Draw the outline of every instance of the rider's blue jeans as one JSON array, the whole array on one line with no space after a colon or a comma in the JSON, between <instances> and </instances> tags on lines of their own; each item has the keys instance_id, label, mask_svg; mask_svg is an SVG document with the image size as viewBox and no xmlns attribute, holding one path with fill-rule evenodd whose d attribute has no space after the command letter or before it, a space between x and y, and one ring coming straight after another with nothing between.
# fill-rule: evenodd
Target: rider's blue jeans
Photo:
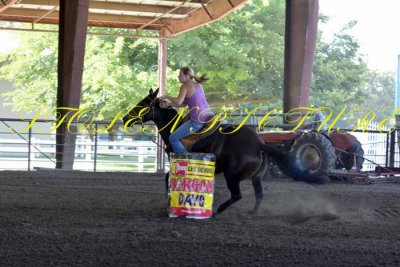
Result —
<instances>
[{"instance_id":1,"label":"rider's blue jeans","mask_svg":"<svg viewBox=\"0 0 400 267\"><path fill-rule=\"evenodd\" d=\"M181 139L194 133L198 131L202 128L204 124L203 123L199 123L188 120L183 124L179 127L170 135L169 140L174 152L179 153L187 153L187 151L183 145L180 141Z\"/></svg>"}]
</instances>

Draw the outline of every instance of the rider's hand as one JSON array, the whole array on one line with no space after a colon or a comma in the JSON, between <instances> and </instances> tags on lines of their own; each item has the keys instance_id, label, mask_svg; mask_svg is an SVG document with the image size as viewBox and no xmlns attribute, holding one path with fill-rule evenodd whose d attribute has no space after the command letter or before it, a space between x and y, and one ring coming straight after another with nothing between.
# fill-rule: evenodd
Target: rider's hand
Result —
<instances>
[{"instance_id":1,"label":"rider's hand","mask_svg":"<svg viewBox=\"0 0 400 267\"><path fill-rule=\"evenodd\" d=\"M168 98L168 96L166 95L161 96L159 98L160 102Z\"/></svg>"},{"instance_id":2,"label":"rider's hand","mask_svg":"<svg viewBox=\"0 0 400 267\"><path fill-rule=\"evenodd\" d=\"M160 100L159 106L160 104L160 108L166 108L170 107L170 104L167 102L162 100L161 102Z\"/></svg>"}]
</instances>

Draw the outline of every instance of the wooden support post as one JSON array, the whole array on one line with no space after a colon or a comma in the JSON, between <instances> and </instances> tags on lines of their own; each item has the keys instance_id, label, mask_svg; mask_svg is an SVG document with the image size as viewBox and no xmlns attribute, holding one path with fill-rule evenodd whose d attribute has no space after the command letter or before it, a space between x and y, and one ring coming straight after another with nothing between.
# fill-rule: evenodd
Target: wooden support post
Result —
<instances>
[{"instance_id":1,"label":"wooden support post","mask_svg":"<svg viewBox=\"0 0 400 267\"><path fill-rule=\"evenodd\" d=\"M167 94L166 93L166 79L167 57L167 39L160 39L159 41L158 54L158 80L159 92L159 96ZM165 159L164 154L164 150L161 148L165 146L164 145L163 141L160 135L159 135L157 139L157 172L164 172ZM167 30L161 30L160 32L160 36L165 36L165 31Z\"/></svg>"},{"instance_id":2,"label":"wooden support post","mask_svg":"<svg viewBox=\"0 0 400 267\"><path fill-rule=\"evenodd\" d=\"M84 54L86 37L88 22L88 16L89 0L60 0L59 37L58 72L57 104L59 115L57 116L59 120L65 117L64 122L57 128L56 143L56 168L67 170L72 170L74 161L75 147L77 127L76 123L72 123L69 128L67 124L71 115L67 111L62 109L63 107L72 108L79 108L83 69Z\"/></svg>"},{"instance_id":3,"label":"wooden support post","mask_svg":"<svg viewBox=\"0 0 400 267\"><path fill-rule=\"evenodd\" d=\"M314 54L316 45L316 40L318 17L318 0L286 0L286 15L285 38L284 89L283 108L285 113L294 108L302 106L308 106L308 99L310 91Z\"/></svg>"},{"instance_id":4,"label":"wooden support post","mask_svg":"<svg viewBox=\"0 0 400 267\"><path fill-rule=\"evenodd\" d=\"M159 96L167 94L166 93L166 78L167 58L167 39L160 39L159 41L158 54L158 80L159 90ZM160 32L160 36L165 36L165 31L167 30L161 30Z\"/></svg>"},{"instance_id":5,"label":"wooden support post","mask_svg":"<svg viewBox=\"0 0 400 267\"><path fill-rule=\"evenodd\" d=\"M390 134L390 139L389 162L389 167L394 167L395 160L395 156L396 138L396 132L398 131L392 131Z\"/></svg>"}]
</instances>

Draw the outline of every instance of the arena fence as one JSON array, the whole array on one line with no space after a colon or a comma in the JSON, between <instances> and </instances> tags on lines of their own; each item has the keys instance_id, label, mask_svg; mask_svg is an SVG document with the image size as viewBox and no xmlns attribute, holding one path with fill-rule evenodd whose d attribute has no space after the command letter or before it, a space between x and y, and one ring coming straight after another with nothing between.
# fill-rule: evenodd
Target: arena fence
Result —
<instances>
[{"instance_id":1,"label":"arena fence","mask_svg":"<svg viewBox=\"0 0 400 267\"><path fill-rule=\"evenodd\" d=\"M89 171L119 171L142 172L164 172L169 169L169 164L160 139L156 133L154 124L149 124L145 133L138 128L128 132L123 130L121 126L115 128L112 135L105 131L101 131L111 122L97 121L91 125L91 129L87 129L83 124L79 126L75 150L74 170ZM56 134L54 128L55 122L51 120L35 120L32 125L32 120L0 118L0 170L19 170L54 169L56 161L55 157L56 149ZM388 130L376 131L376 125L372 124L366 132L357 131L352 133L359 139L363 147L366 159L363 166L363 170L373 170L376 165L399 167L399 150L396 133ZM252 114L245 124L257 127L262 119L262 115ZM243 116L239 115L228 117L226 123L237 124L237 120L243 120Z\"/></svg>"}]
</instances>

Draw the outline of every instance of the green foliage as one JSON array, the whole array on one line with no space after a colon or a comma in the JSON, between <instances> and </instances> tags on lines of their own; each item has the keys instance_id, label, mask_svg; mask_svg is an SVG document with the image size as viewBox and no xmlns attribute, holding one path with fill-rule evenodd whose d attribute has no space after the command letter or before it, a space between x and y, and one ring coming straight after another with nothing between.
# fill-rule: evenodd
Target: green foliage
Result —
<instances>
[{"instance_id":1,"label":"green foliage","mask_svg":"<svg viewBox=\"0 0 400 267\"><path fill-rule=\"evenodd\" d=\"M2 66L0 69L0 77L13 82L15 90L6 94L5 95L8 106L12 106L13 111L37 111L45 109L49 112L56 103L57 73L57 52L58 42L55 34L43 34L45 33L29 34L25 33L20 35L21 46L11 54L2 56L0 60Z\"/></svg>"},{"instance_id":2,"label":"green foliage","mask_svg":"<svg viewBox=\"0 0 400 267\"><path fill-rule=\"evenodd\" d=\"M387 72L383 72L371 71L369 75L369 81L365 88L365 94L369 96L360 104L360 105L376 112L376 121L380 121L393 112L395 103L395 73Z\"/></svg>"},{"instance_id":3,"label":"green foliage","mask_svg":"<svg viewBox=\"0 0 400 267\"><path fill-rule=\"evenodd\" d=\"M359 45L356 39L347 32L356 25L356 21L349 21L330 43L325 43L318 39L313 75L313 82L310 99L310 103L328 107L337 115L342 109L346 110L343 116L338 123L337 126L348 128L353 128L357 126L359 120L366 116L370 119L375 115L368 115L371 111L376 113L375 121L380 121L392 112L393 108L386 108L394 105L393 101L394 97L394 74L388 73L381 73L374 71L368 69L363 57L359 52ZM328 20L325 16L323 22Z\"/></svg>"},{"instance_id":4,"label":"green foliage","mask_svg":"<svg viewBox=\"0 0 400 267\"><path fill-rule=\"evenodd\" d=\"M204 86L210 104L220 106L245 105L249 107L258 104L267 105L270 109L282 107L284 45L285 1L279 0L253 0L237 11L221 20L181 35L175 40L168 40L167 93L176 96L179 86L177 78L179 67L189 65L201 74L207 74L210 79ZM112 119L118 112L135 104L146 95L149 89L157 87L157 67L158 41L154 39L140 39L106 36L97 36L89 35L87 39L81 101L81 107L90 109L97 119ZM347 31L356 25L352 20L328 43L322 42L320 33L318 38L310 103L341 109L345 106L357 106L365 104L368 96L377 95L386 101L377 101L376 105L390 101L393 94L386 94L393 85L394 79L389 75L370 72L359 51L359 44ZM57 34L29 33L20 33L21 46L10 54L0 56L0 78L13 82L15 90L6 94L6 103L16 111L29 112L45 109L49 112L53 111L56 105L57 79ZM129 30L101 29L89 30L111 33L127 33ZM320 23L328 22L328 17L320 15Z\"/></svg>"},{"instance_id":5,"label":"green foliage","mask_svg":"<svg viewBox=\"0 0 400 267\"><path fill-rule=\"evenodd\" d=\"M150 87L157 85L157 73L154 68L148 67L149 63L144 60L146 53L145 49L157 51L157 42L143 39L135 39L108 37L88 36L86 48L81 99L81 107L90 109L97 119L111 118L121 110L135 103L145 95ZM15 90L5 94L7 105L12 106L14 111L26 112L44 110L51 113L56 106L57 84L57 50L58 40L56 34L28 33L20 34L21 46L11 54L2 57L0 61L3 65L0 69L0 77L13 82Z\"/></svg>"},{"instance_id":6,"label":"green foliage","mask_svg":"<svg viewBox=\"0 0 400 267\"><path fill-rule=\"evenodd\" d=\"M195 69L207 73L210 80L205 87L210 102L220 103L225 101L238 99L242 102L254 100L261 102L267 102L272 105L281 105L282 93L284 38L284 1L267 1L255 0L238 11L232 14L222 20L182 35L175 41L171 41L169 45L169 65L176 69L187 64Z\"/></svg>"},{"instance_id":7,"label":"green foliage","mask_svg":"<svg viewBox=\"0 0 400 267\"><path fill-rule=\"evenodd\" d=\"M361 102L366 96L364 88L368 81L368 70L367 66L359 52L359 43L350 35L346 31L355 26L355 22L350 22L337 34L332 42L328 43L324 43L319 40L316 53L313 76L312 94L309 102L324 106L336 107L340 109L346 105L354 105Z\"/></svg>"},{"instance_id":8,"label":"green foliage","mask_svg":"<svg viewBox=\"0 0 400 267\"><path fill-rule=\"evenodd\" d=\"M82 94L82 107L96 110L99 119L110 118L121 110L136 103L145 94L149 87L156 84L157 76L156 72L147 72L143 70L143 62L139 60L135 60L135 52L139 51L131 48L136 43L129 43L130 39L119 37L117 38L90 36L87 41L83 79ZM142 43L147 41L146 45L153 48L157 45L154 41L150 42L147 40L134 40ZM134 52L128 56L128 51Z\"/></svg>"}]
</instances>

